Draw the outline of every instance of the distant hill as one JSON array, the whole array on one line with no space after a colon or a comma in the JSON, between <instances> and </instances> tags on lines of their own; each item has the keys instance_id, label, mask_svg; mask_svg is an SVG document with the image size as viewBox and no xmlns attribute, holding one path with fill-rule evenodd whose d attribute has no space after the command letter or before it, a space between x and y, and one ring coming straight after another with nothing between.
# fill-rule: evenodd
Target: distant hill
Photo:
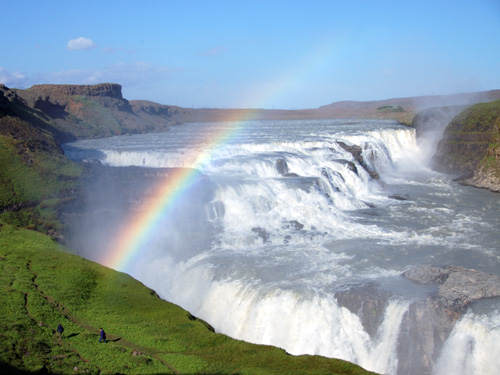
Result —
<instances>
[{"instance_id":1,"label":"distant hill","mask_svg":"<svg viewBox=\"0 0 500 375\"><path fill-rule=\"evenodd\" d=\"M447 95L423 96L399 98L395 98L371 101L341 101L332 103L318 108L319 112L328 117L364 117L387 118L392 118L406 122L411 121L411 119L417 112L427 108L448 106L467 105L483 102L488 102L500 99L500 90L491 90L487 91Z\"/></svg>"}]
</instances>

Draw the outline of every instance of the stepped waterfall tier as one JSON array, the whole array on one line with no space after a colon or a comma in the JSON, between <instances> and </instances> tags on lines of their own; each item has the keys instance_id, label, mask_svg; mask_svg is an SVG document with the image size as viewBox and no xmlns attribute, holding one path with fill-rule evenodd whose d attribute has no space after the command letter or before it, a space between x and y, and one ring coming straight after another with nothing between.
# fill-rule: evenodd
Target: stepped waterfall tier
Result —
<instances>
[{"instance_id":1,"label":"stepped waterfall tier","mask_svg":"<svg viewBox=\"0 0 500 375\"><path fill-rule=\"evenodd\" d=\"M79 141L64 145L67 156L87 162L92 171L78 215L68 215L68 239L79 254L131 274L158 292L161 297L178 304L210 323L215 330L246 341L280 346L292 354L317 354L349 360L375 372L390 374L493 374L500 366L500 245L500 198L495 193L459 185L447 176L433 171L428 166L430 148L417 142L415 130L392 121L372 120L287 120L182 124L170 128L167 132ZM157 191L157 186L180 170L194 169L182 185L174 186L175 193L148 228L129 261L114 264L107 262L109 249L120 239L120 229L144 210L143 202ZM213 134L226 134L214 143Z\"/></svg>"}]
</instances>

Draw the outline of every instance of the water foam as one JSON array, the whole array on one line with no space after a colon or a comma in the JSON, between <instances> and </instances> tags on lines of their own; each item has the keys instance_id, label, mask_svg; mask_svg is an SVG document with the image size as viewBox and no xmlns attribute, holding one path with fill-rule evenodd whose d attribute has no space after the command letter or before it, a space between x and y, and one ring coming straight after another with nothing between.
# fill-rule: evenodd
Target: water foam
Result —
<instances>
[{"instance_id":1,"label":"water foam","mask_svg":"<svg viewBox=\"0 0 500 375\"><path fill-rule=\"evenodd\" d=\"M140 273L141 279L163 287L158 290L161 296L175 301L209 323L219 332L251 342L282 347L292 354L315 354L343 359L357 363L370 370L390 374L396 374L398 360L396 350L401 322L408 309L408 302L392 300L387 305L382 322L375 336L371 337L364 328L358 316L344 307L338 305L334 297L308 290L297 291L264 284L256 280L237 280L225 279L215 280L212 271L193 262L181 263L166 273L164 267L167 261L149 263ZM158 277L163 281L159 284L150 278ZM165 283L165 275L169 281Z\"/></svg>"},{"instance_id":2,"label":"water foam","mask_svg":"<svg viewBox=\"0 0 500 375\"><path fill-rule=\"evenodd\" d=\"M433 374L436 375L446 375L450 374L463 375L497 375L500 368L500 315L497 311L493 316L479 315L472 313L466 314L455 326L452 332L446 342L442 350Z\"/></svg>"}]
</instances>

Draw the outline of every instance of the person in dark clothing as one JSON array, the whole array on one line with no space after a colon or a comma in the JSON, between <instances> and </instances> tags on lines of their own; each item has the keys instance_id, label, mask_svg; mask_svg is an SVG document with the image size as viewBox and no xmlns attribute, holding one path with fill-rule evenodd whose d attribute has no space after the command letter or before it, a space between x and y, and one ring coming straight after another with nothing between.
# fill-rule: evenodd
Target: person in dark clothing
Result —
<instances>
[{"instance_id":1,"label":"person in dark clothing","mask_svg":"<svg viewBox=\"0 0 500 375\"><path fill-rule=\"evenodd\" d=\"M106 334L104 330L102 329L104 328L100 328L100 332L99 343L103 342L106 343Z\"/></svg>"},{"instance_id":2,"label":"person in dark clothing","mask_svg":"<svg viewBox=\"0 0 500 375\"><path fill-rule=\"evenodd\" d=\"M62 336L64 329L62 325L60 324L59 323L56 330L59 335Z\"/></svg>"}]
</instances>

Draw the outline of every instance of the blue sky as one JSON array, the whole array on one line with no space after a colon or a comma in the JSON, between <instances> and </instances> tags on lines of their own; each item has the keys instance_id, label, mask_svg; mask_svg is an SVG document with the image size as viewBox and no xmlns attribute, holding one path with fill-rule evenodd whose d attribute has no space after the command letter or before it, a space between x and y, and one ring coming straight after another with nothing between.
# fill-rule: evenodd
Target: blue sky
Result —
<instances>
[{"instance_id":1,"label":"blue sky","mask_svg":"<svg viewBox=\"0 0 500 375\"><path fill-rule=\"evenodd\" d=\"M368 100L392 97L452 93L500 88L500 0L452 1L258 1L84 1L29 1L15 0L2 3L2 30L0 34L0 81L12 87L27 87L39 83L69 83L90 84L102 82L122 83L124 96L129 99L142 99L189 107L231 107L310 108L341 100Z\"/></svg>"}]
</instances>

